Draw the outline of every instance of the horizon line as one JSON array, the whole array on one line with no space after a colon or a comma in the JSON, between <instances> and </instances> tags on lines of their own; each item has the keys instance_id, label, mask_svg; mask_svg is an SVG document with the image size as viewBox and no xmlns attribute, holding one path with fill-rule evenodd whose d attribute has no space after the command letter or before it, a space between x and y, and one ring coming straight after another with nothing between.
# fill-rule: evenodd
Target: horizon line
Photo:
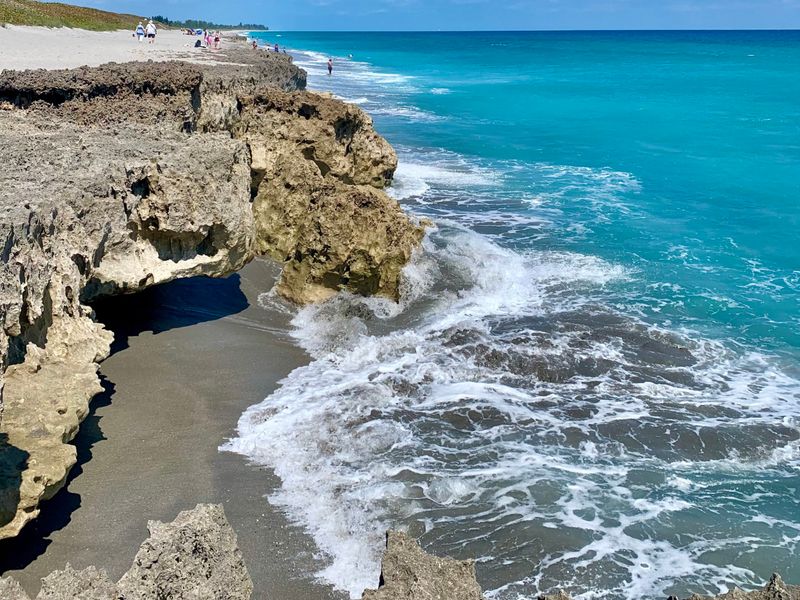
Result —
<instances>
[{"instance_id":1,"label":"horizon line","mask_svg":"<svg viewBox=\"0 0 800 600\"><path fill-rule=\"evenodd\" d=\"M766 27L764 28L667 28L663 29L649 28L629 28L607 29L591 28L561 29L554 28L550 29L423 29L416 30L410 29L275 29L269 28L265 30L248 30L254 33L275 32L308 33L571 33L594 32L600 33L633 32L649 32L653 33L676 32L694 32L698 33L711 32L800 32L800 27L775 28Z\"/></svg>"}]
</instances>

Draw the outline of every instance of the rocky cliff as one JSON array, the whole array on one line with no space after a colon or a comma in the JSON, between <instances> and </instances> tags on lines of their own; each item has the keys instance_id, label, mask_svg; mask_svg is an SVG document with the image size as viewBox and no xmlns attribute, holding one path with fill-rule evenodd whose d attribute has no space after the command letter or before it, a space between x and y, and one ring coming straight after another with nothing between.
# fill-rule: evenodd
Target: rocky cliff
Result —
<instances>
[{"instance_id":1,"label":"rocky cliff","mask_svg":"<svg viewBox=\"0 0 800 600\"><path fill-rule=\"evenodd\" d=\"M142 544L129 571L116 583L112 582L105 571L92 567L77 571L68 564L64 570L54 572L44 578L37 600L153 600L159 598L205 600L247 600L252 596L253 585L239 549L236 536L226 518L221 505L198 505L195 509L181 512L172 523L149 522L150 537ZM29 600L28 595L12 577L0 578L0 598L7 600Z\"/></svg>"},{"instance_id":2,"label":"rocky cliff","mask_svg":"<svg viewBox=\"0 0 800 600\"><path fill-rule=\"evenodd\" d=\"M341 290L397 298L401 270L422 238L422 232L382 190L394 172L397 158L389 145L374 132L370 118L358 108L304 90L306 75L284 56L256 51L233 50L217 55L221 63L201 66L181 62L124 64L64 71L2 72L0 82L0 374L0 539L13 536L39 512L39 503L59 490L75 460L75 448L69 444L99 387L97 365L108 353L112 335L94 321L90 302L100 296L134 292L172 279L197 275L224 276L239 269L256 254L267 254L284 265L278 291L298 304L323 299Z\"/></svg>"}]
</instances>

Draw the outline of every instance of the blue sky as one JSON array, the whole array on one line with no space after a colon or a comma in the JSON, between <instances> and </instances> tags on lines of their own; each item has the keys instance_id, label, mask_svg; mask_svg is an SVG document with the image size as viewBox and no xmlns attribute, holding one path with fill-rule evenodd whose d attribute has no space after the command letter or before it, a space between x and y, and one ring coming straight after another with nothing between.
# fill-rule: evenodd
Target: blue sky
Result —
<instances>
[{"instance_id":1,"label":"blue sky","mask_svg":"<svg viewBox=\"0 0 800 600\"><path fill-rule=\"evenodd\" d=\"M800 28L800 0L269 0L71 0L76 3L111 10L145 15L162 14L171 18L201 18L222 22L259 22L278 30L424 30L553 29L728 29L751 28Z\"/></svg>"}]
</instances>

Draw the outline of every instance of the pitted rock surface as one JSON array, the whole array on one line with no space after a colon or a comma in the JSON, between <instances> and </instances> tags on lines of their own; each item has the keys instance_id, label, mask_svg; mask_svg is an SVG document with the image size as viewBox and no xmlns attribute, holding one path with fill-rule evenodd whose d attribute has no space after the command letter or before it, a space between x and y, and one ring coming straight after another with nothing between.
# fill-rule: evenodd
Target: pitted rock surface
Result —
<instances>
[{"instance_id":1,"label":"pitted rock surface","mask_svg":"<svg viewBox=\"0 0 800 600\"><path fill-rule=\"evenodd\" d=\"M449 558L440 558L424 552L415 540L403 533L390 531L387 535L386 550L383 559L380 580L380 587L376 590L366 590L362 596L363 600L483 600L482 591L476 579L474 561L460 561Z\"/></svg>"}]
</instances>

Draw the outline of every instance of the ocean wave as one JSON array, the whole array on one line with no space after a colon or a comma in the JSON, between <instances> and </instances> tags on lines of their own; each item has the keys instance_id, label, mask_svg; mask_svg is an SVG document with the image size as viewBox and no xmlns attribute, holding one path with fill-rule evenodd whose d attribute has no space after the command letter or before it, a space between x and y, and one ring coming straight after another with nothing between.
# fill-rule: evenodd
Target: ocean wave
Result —
<instances>
[{"instance_id":1,"label":"ocean wave","mask_svg":"<svg viewBox=\"0 0 800 600\"><path fill-rule=\"evenodd\" d=\"M397 147L400 163L390 193L414 213L435 219L421 250L406 268L400 303L341 294L323 304L299 310L293 320L295 339L313 359L282 381L280 389L241 416L237 436L224 446L275 470L283 484L269 499L310 532L329 562L318 576L355 597L375 581L385 528L405 528L438 553L478 560L478 573L488 597L499 600L530 598L562 588L578 598L640 599L723 591L732 584L756 585L759 564L790 572L800 547L800 478L800 380L776 356L689 328L690 319L671 321L667 315L693 303L713 311L741 311L740 297L675 281L647 283L642 272L588 254L551 248L585 248L608 224L645 218L638 201L646 185L632 173L609 168L468 156L440 149ZM338 77L326 79L326 55L307 53L296 61L309 70L309 82L328 81L340 97L369 101L369 110L393 124L434 122L442 117L416 107L409 94L433 89L421 79L389 73L363 62L336 59ZM744 289L751 294L776 296L800 285L800 272L776 272L753 260ZM676 244L663 252L665 262L710 272L720 268L692 246ZM258 299L268 309L288 310L272 293Z\"/></svg>"},{"instance_id":2,"label":"ocean wave","mask_svg":"<svg viewBox=\"0 0 800 600\"><path fill-rule=\"evenodd\" d=\"M415 122L438 122L447 119L440 115L411 106L407 105L384 105L372 108L371 112L376 115L382 115L405 119Z\"/></svg>"},{"instance_id":3,"label":"ocean wave","mask_svg":"<svg viewBox=\"0 0 800 600\"><path fill-rule=\"evenodd\" d=\"M348 57L326 54L314 51L292 49L293 61L308 72L308 78L310 86L316 86L323 81L327 81L327 63L329 59L333 59L335 73L338 79L340 73L344 76L340 87L359 90L382 88L390 90L394 93L412 93L418 89L412 76L387 71L376 67L370 63L354 60Z\"/></svg>"},{"instance_id":4,"label":"ocean wave","mask_svg":"<svg viewBox=\"0 0 800 600\"><path fill-rule=\"evenodd\" d=\"M457 154L441 151L436 153L426 152L417 157L411 156L407 152L402 155L389 193L400 200L416 196L422 196L433 187L438 189L447 188L484 187L498 185L500 174L495 171L472 164L466 159Z\"/></svg>"},{"instance_id":5,"label":"ocean wave","mask_svg":"<svg viewBox=\"0 0 800 600\"><path fill-rule=\"evenodd\" d=\"M603 303L605 287L625 285L632 273L597 258L568 252L513 252L455 224L439 223L407 270L401 303L341 295L321 305L303 308L294 319L296 340L314 359L285 379L277 392L246 412L239 424L239 436L225 446L277 471L283 487L269 498L309 531L330 561L319 576L355 597L374 582L385 528L406 528L441 553L480 557L479 575L493 598L531 597L559 586L577 595L599 594L622 598L660 597L666 589L686 590L686 584L707 581L706 591L714 591L731 582L754 583L756 578L746 566L735 564L744 547L771 552L778 566L790 556L794 538L783 534L798 523L776 524L757 537L739 525L774 514L767 500L728 503L733 520L719 517L717 500L763 484L792 486L797 467L799 383L776 368L767 355L737 352L690 332L670 332L619 314ZM728 556L733 566L724 569L703 558L712 553ZM703 535L698 537L697 520L703 521ZM790 493L783 502L799 503Z\"/></svg>"},{"instance_id":6,"label":"ocean wave","mask_svg":"<svg viewBox=\"0 0 800 600\"><path fill-rule=\"evenodd\" d=\"M640 193L641 185L633 175L619 171L508 160L490 160L466 156L441 149L413 149L399 146L399 165L389 193L421 214L432 218L457 221L484 235L520 247L557 234L561 240L585 239L592 235L595 227L615 218L631 218L630 200ZM575 219L577 206L585 213L581 220Z\"/></svg>"}]
</instances>

